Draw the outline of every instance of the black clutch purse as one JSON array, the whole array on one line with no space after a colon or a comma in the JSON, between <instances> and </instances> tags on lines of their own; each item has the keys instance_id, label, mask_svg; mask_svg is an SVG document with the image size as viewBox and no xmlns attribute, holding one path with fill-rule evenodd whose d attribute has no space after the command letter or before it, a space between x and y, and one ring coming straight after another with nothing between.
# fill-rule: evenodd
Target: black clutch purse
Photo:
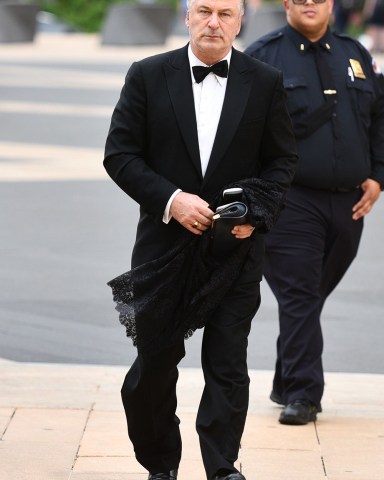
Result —
<instances>
[{"instance_id":1,"label":"black clutch purse","mask_svg":"<svg viewBox=\"0 0 384 480\"><path fill-rule=\"evenodd\" d=\"M241 240L236 238L231 232L235 226L247 223L247 217L248 209L245 203L240 201L236 201L218 207L213 217L213 222L211 232L211 253L215 256L225 256L229 254L240 244Z\"/></svg>"}]
</instances>

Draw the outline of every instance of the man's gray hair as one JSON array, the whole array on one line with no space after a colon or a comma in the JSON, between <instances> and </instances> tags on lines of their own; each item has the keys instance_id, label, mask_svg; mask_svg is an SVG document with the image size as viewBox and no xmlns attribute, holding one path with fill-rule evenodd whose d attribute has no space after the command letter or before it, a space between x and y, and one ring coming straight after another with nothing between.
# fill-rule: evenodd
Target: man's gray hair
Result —
<instances>
[{"instance_id":1,"label":"man's gray hair","mask_svg":"<svg viewBox=\"0 0 384 480\"><path fill-rule=\"evenodd\" d=\"M244 4L244 0L237 0L239 1L240 13L242 15L244 14L245 10ZM190 10L191 7L194 1L195 0L187 0L187 10Z\"/></svg>"}]
</instances>

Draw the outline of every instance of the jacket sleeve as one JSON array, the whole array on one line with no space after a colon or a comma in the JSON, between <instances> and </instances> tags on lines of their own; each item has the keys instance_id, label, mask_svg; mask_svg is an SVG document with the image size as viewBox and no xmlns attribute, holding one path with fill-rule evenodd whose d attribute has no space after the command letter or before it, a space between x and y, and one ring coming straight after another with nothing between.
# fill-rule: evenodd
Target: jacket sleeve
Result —
<instances>
[{"instance_id":1,"label":"jacket sleeve","mask_svg":"<svg viewBox=\"0 0 384 480\"><path fill-rule=\"evenodd\" d=\"M148 164L146 160L147 122L147 114L146 89L141 67L139 62L133 64L129 70L118 102L113 113L105 148L104 166L108 174L121 189L149 213L160 221L162 217L167 203L172 194L178 187L154 171Z\"/></svg>"}]
</instances>

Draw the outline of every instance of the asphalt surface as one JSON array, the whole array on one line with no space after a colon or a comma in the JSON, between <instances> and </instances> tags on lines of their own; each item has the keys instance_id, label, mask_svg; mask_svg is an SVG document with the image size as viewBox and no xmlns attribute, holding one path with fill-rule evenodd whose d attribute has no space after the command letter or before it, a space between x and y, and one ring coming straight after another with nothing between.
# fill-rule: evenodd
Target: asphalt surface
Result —
<instances>
[{"instance_id":1,"label":"asphalt surface","mask_svg":"<svg viewBox=\"0 0 384 480\"><path fill-rule=\"evenodd\" d=\"M61 56L49 51L49 55L23 53L1 46L0 54L0 173L0 237L0 357L14 361L122 365L131 364L136 352L119 323L107 281L130 268L130 253L134 241L137 207L105 174L91 174L102 162L104 144L112 111L117 99L128 65L136 58L148 51L133 52L129 49L113 50L110 55L96 46L91 56L74 51ZM384 373L384 350L382 346L384 335L384 293L383 270L384 206L382 198L367 219L359 254L348 274L326 305L323 316L325 344L324 364L326 371L339 372ZM267 286L262 284L263 304L255 319L249 341L249 368L273 370L277 330L277 306ZM58 150L72 149L67 162L82 163L83 148L95 153L93 163L79 176L67 174L44 177L44 165L40 167L42 174L29 179L27 172L35 170L43 146ZM200 331L187 341L187 354L182 366L199 367ZM48 167L55 168L54 157Z\"/></svg>"}]
</instances>

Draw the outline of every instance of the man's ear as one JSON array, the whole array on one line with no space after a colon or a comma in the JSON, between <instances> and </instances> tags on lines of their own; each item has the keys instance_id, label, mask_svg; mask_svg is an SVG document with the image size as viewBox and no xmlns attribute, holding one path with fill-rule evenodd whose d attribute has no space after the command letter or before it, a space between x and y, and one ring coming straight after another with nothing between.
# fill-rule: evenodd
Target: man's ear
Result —
<instances>
[{"instance_id":1,"label":"man's ear","mask_svg":"<svg viewBox=\"0 0 384 480\"><path fill-rule=\"evenodd\" d=\"M186 26L189 27L189 13L187 10L185 21Z\"/></svg>"},{"instance_id":2,"label":"man's ear","mask_svg":"<svg viewBox=\"0 0 384 480\"><path fill-rule=\"evenodd\" d=\"M241 30L242 26L242 17L240 17L240 19L237 31L236 36L238 36Z\"/></svg>"}]
</instances>

